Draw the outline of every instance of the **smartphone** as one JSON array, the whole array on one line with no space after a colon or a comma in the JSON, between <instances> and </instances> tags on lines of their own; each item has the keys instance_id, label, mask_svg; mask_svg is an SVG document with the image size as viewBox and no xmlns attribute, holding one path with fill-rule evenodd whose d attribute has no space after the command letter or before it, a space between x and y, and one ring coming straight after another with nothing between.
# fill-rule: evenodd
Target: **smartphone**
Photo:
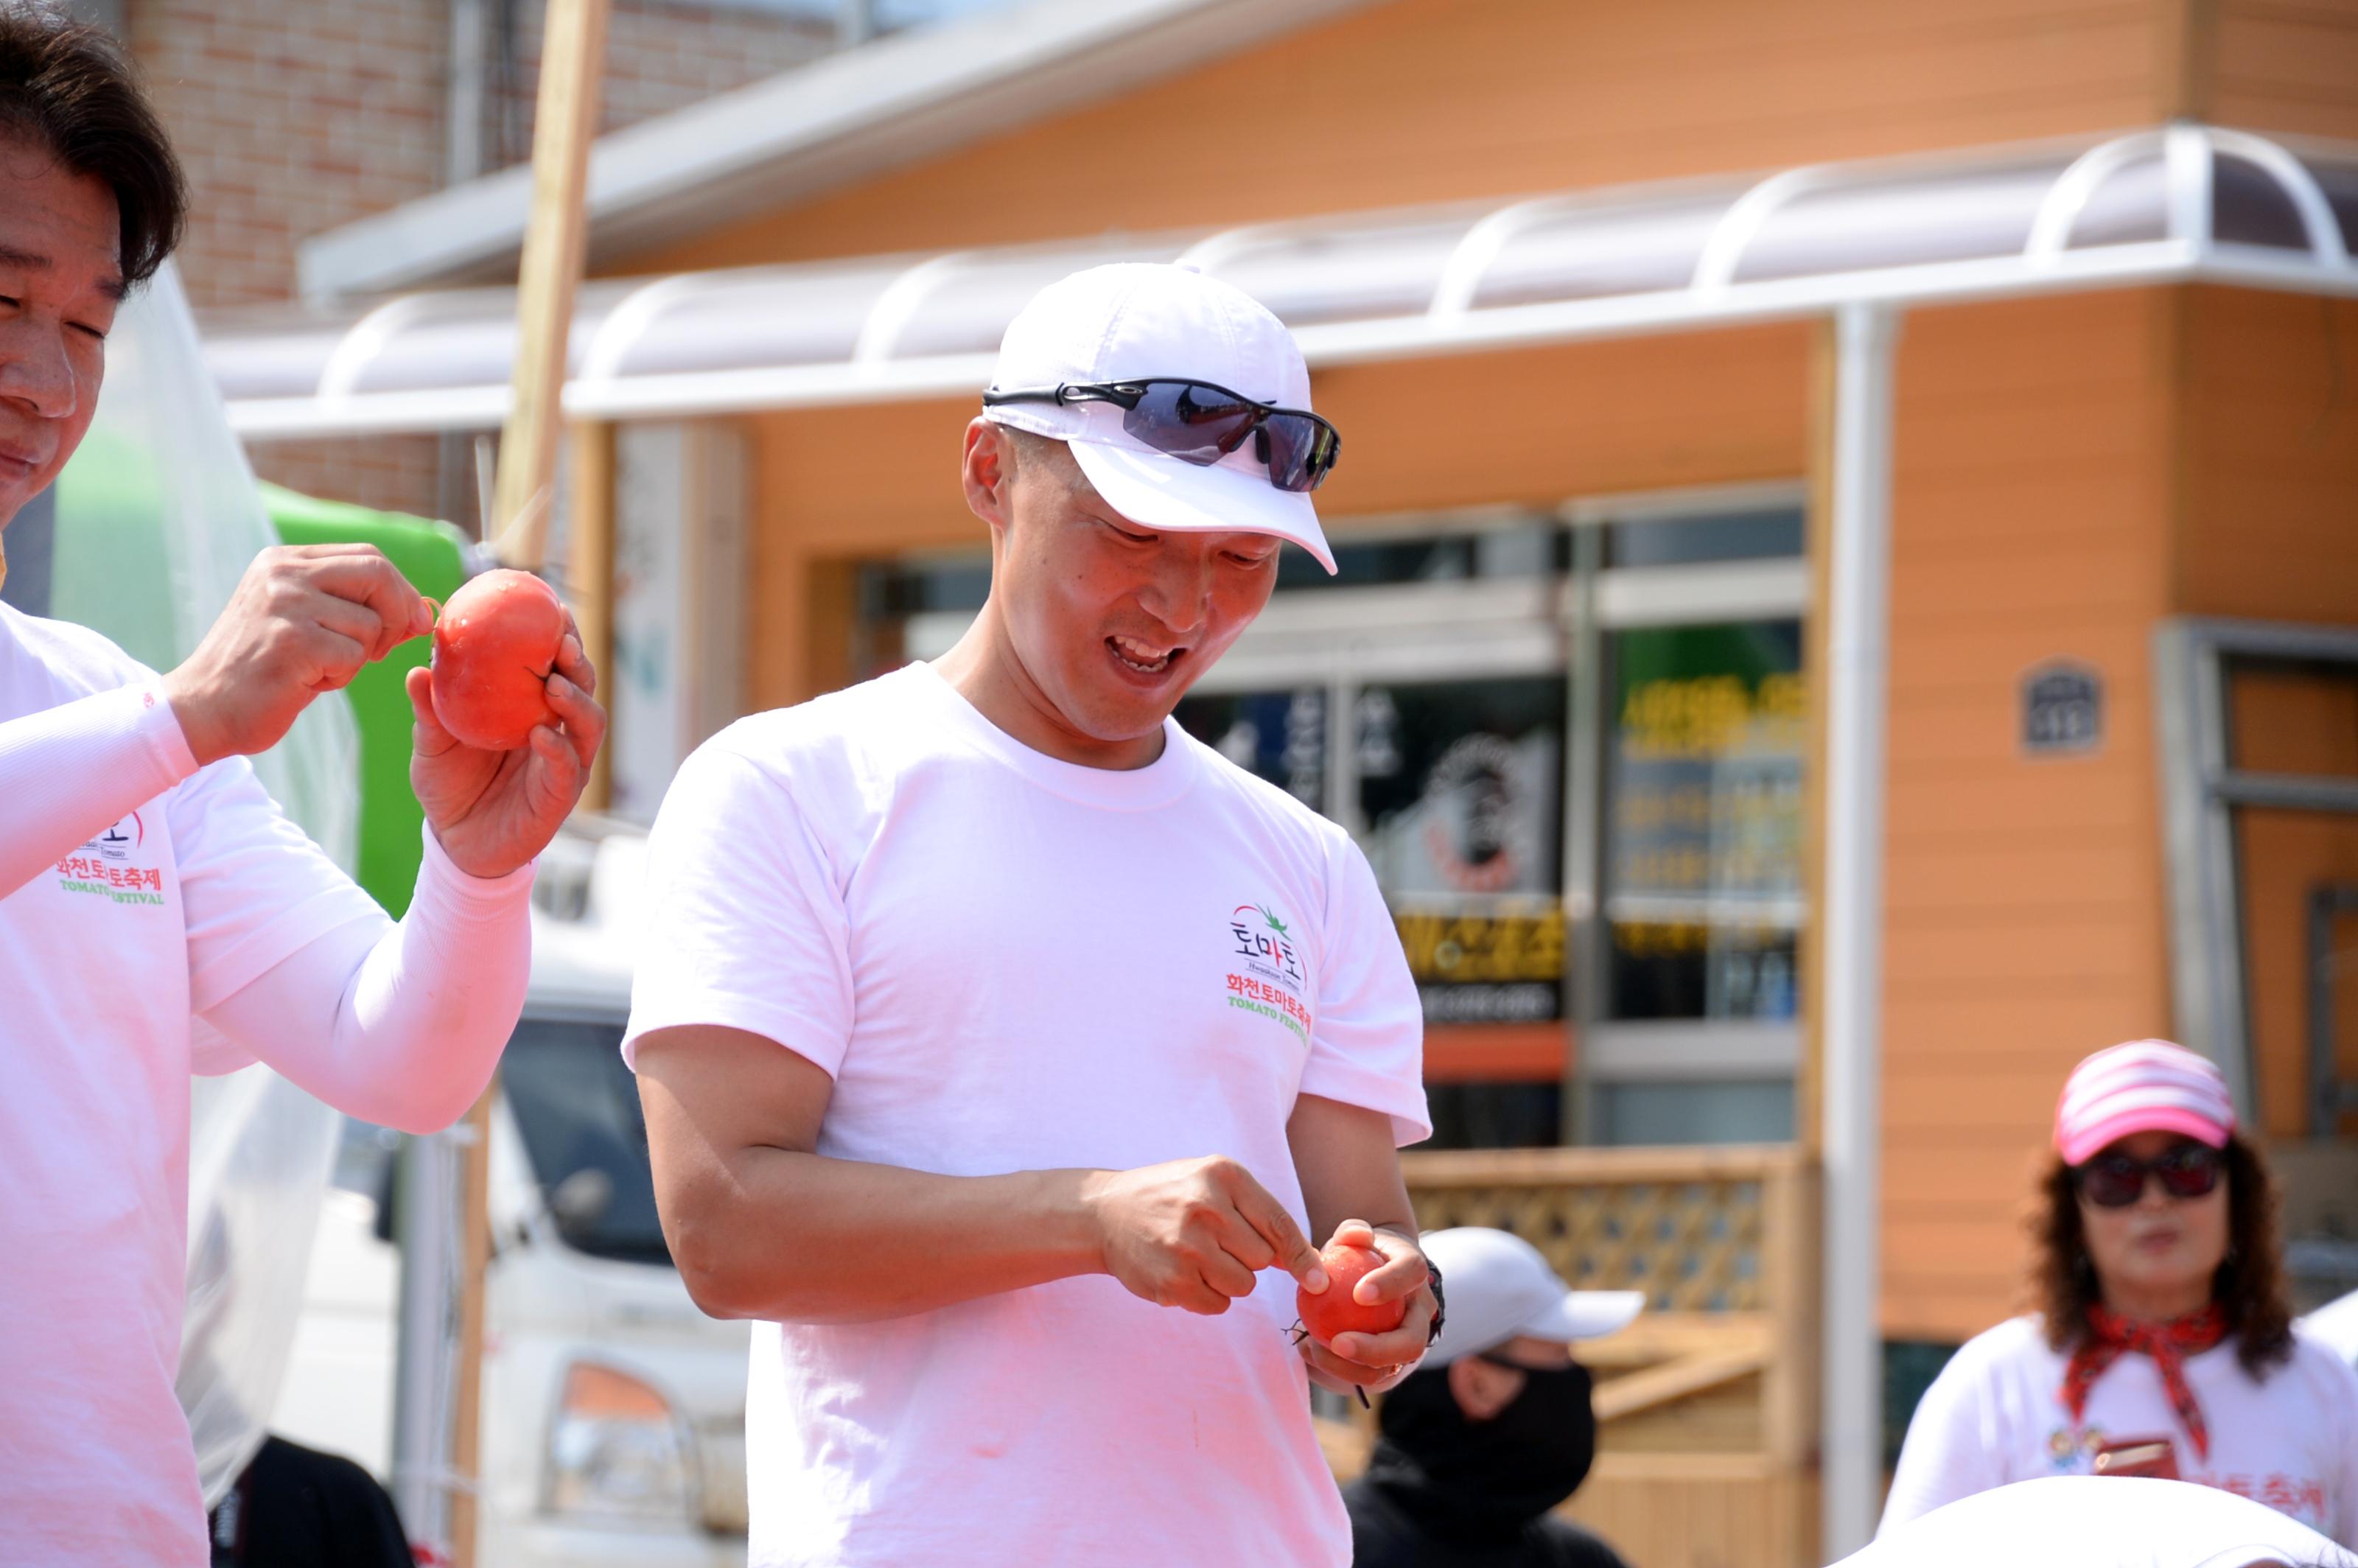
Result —
<instances>
[{"instance_id":1,"label":"smartphone","mask_svg":"<svg viewBox=\"0 0 2358 1568\"><path fill-rule=\"evenodd\" d=\"M2125 1439L2104 1443L2093 1455L2093 1469L2094 1475L2180 1480L2173 1439L2167 1437Z\"/></svg>"}]
</instances>

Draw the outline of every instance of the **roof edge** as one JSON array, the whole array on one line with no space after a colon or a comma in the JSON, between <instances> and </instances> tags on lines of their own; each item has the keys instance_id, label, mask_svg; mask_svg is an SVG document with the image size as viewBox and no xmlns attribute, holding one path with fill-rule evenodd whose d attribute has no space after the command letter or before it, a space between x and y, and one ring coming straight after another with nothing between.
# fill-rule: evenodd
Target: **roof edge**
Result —
<instances>
[{"instance_id":1,"label":"roof edge","mask_svg":"<svg viewBox=\"0 0 2358 1568\"><path fill-rule=\"evenodd\" d=\"M1376 0L1047 0L882 38L600 137L592 147L588 196L590 260L608 263L752 203L779 207L990 135L1108 98ZM297 247L298 290L308 300L464 282L512 281L531 198L530 167L517 165L312 236Z\"/></svg>"}]
</instances>

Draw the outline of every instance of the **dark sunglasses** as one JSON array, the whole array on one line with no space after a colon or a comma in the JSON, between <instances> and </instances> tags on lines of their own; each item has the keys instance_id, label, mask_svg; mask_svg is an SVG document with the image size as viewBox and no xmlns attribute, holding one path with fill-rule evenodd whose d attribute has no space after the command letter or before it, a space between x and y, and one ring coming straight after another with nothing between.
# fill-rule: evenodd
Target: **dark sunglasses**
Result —
<instances>
[{"instance_id":1,"label":"dark sunglasses","mask_svg":"<svg viewBox=\"0 0 2358 1568\"><path fill-rule=\"evenodd\" d=\"M2125 1207L2137 1202L2143 1195L2148 1176L2158 1177L2165 1191L2173 1199L2189 1200L2206 1196L2217 1187L2223 1169L2223 1159L2219 1151L2191 1141L2175 1146L2149 1162L2117 1153L2102 1154L2072 1171L2079 1193L2094 1206L2109 1208Z\"/></svg>"},{"instance_id":2,"label":"dark sunglasses","mask_svg":"<svg viewBox=\"0 0 2358 1568\"><path fill-rule=\"evenodd\" d=\"M1112 403L1124 409L1123 430L1153 449L1198 466L1210 466L1254 439L1257 460L1266 465L1273 487L1291 493L1314 491L1333 469L1339 451L1339 434L1329 421L1313 413L1263 404L1211 383L1182 379L1145 378L1101 384L1064 384L1055 387L985 392L982 401L987 407L1014 403Z\"/></svg>"}]
</instances>

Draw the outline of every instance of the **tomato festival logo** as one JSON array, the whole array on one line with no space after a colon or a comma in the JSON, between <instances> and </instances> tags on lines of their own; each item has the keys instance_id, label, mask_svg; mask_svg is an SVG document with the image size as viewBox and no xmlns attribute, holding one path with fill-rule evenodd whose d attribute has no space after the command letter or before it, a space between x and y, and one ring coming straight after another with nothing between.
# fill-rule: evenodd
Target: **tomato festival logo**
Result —
<instances>
[{"instance_id":1,"label":"tomato festival logo","mask_svg":"<svg viewBox=\"0 0 2358 1568\"><path fill-rule=\"evenodd\" d=\"M160 869L133 864L135 856L144 849L145 822L137 811L112 825L105 833L81 845L78 852L60 859L56 867L63 891L105 897L119 904L161 905L164 902Z\"/></svg>"},{"instance_id":2,"label":"tomato festival logo","mask_svg":"<svg viewBox=\"0 0 2358 1568\"><path fill-rule=\"evenodd\" d=\"M1302 1000L1305 979L1289 927L1274 910L1249 903L1235 907L1228 926L1234 944L1228 955L1235 967L1227 976L1228 1005L1275 1020L1307 1045L1311 1014Z\"/></svg>"}]
</instances>

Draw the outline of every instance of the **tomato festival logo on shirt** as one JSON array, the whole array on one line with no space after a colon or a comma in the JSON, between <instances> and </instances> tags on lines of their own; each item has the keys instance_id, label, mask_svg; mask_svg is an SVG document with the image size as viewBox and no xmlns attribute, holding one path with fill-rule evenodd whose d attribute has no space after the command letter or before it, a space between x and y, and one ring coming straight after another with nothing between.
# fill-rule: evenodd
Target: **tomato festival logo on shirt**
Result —
<instances>
[{"instance_id":1,"label":"tomato festival logo on shirt","mask_svg":"<svg viewBox=\"0 0 2358 1568\"><path fill-rule=\"evenodd\" d=\"M1276 912L1261 905L1244 903L1232 911L1228 929L1234 943L1228 957L1243 974L1232 969L1227 977L1228 1005L1275 1020L1307 1044L1311 1015L1303 1000L1304 975L1288 926Z\"/></svg>"},{"instance_id":2,"label":"tomato festival logo on shirt","mask_svg":"<svg viewBox=\"0 0 2358 1568\"><path fill-rule=\"evenodd\" d=\"M112 825L105 833L84 842L76 853L59 859L56 867L63 891L103 896L118 904L160 905L164 903L160 868L135 863L144 858L145 821L137 811Z\"/></svg>"}]
</instances>

